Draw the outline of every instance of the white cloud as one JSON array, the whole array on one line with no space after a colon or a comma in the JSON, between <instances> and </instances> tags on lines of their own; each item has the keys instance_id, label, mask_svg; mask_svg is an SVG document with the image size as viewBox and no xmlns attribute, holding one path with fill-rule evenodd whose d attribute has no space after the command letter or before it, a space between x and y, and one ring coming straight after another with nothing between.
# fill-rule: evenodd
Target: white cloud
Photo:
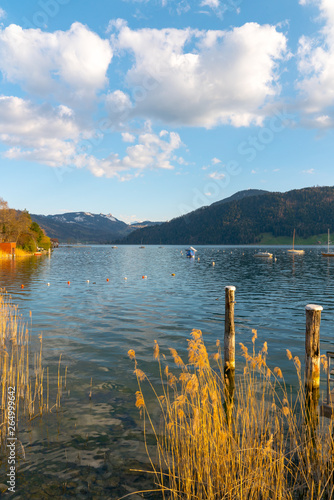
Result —
<instances>
[{"instance_id":1,"label":"white cloud","mask_svg":"<svg viewBox=\"0 0 334 500\"><path fill-rule=\"evenodd\" d=\"M108 81L106 75L113 54L108 40L104 40L80 23L74 23L68 31L56 31L52 33L45 32L38 29L23 29L19 26L12 25L0 30L0 70L7 81L20 84L22 88L35 95L41 96L54 95L64 103L72 104L78 101L93 99L98 91L104 88Z\"/></svg>"},{"instance_id":2,"label":"white cloud","mask_svg":"<svg viewBox=\"0 0 334 500\"><path fill-rule=\"evenodd\" d=\"M116 91L108 93L105 98L105 102L106 108L110 116L112 117L116 116L122 118L121 115L126 116L129 111L132 107L131 101L128 95L126 95L123 91L117 90Z\"/></svg>"},{"instance_id":3,"label":"white cloud","mask_svg":"<svg viewBox=\"0 0 334 500\"><path fill-rule=\"evenodd\" d=\"M128 147L126 156L120 158L118 154L112 154L104 159L98 159L89 155L82 155L77 157L75 166L88 168L96 177L112 177L116 176L122 180L128 180L141 174L144 169L172 169L174 168L170 161L174 151L181 147L182 143L179 135L171 131L165 141L158 136L152 133L143 133L138 138L138 144Z\"/></svg>"},{"instance_id":4,"label":"white cloud","mask_svg":"<svg viewBox=\"0 0 334 500\"><path fill-rule=\"evenodd\" d=\"M212 160L212 164L216 165L217 164L221 163L221 160L217 158L213 158Z\"/></svg>"},{"instance_id":5,"label":"white cloud","mask_svg":"<svg viewBox=\"0 0 334 500\"><path fill-rule=\"evenodd\" d=\"M6 13L4 9L0 7L0 19L2 19L6 17Z\"/></svg>"},{"instance_id":6,"label":"white cloud","mask_svg":"<svg viewBox=\"0 0 334 500\"><path fill-rule=\"evenodd\" d=\"M225 178L227 176L224 173L215 171L215 172L212 173L207 176L215 180L220 180Z\"/></svg>"},{"instance_id":7,"label":"white cloud","mask_svg":"<svg viewBox=\"0 0 334 500\"><path fill-rule=\"evenodd\" d=\"M94 132L84 128L78 124L71 109L64 106L53 108L49 105L37 105L17 97L7 96L0 96L0 141L9 148L2 155L13 160L25 160L59 168L68 167L89 169L95 176L117 177L124 180L137 176L145 169L173 169L174 152L181 147L182 143L179 135L174 132L166 133L161 137L151 132L144 132L138 138L137 144L128 147L124 157L120 158L118 154L112 153L106 158L100 159L90 154L82 152L82 139L86 139L85 144L92 137ZM128 133L122 133L123 140L134 142L136 137Z\"/></svg>"},{"instance_id":8,"label":"white cloud","mask_svg":"<svg viewBox=\"0 0 334 500\"><path fill-rule=\"evenodd\" d=\"M331 0L302 0L300 5L313 4L319 7L320 13L320 19L324 21L324 25L319 32L317 37L310 37L302 36L299 41L298 56L298 67L301 77L297 85L304 100L302 104L306 117L304 118L305 124L322 128L333 127L333 122L334 114L329 110L334 104L334 2Z\"/></svg>"},{"instance_id":9,"label":"white cloud","mask_svg":"<svg viewBox=\"0 0 334 500\"><path fill-rule=\"evenodd\" d=\"M122 138L124 142L129 142L131 143L135 141L135 137L134 135L127 132L126 133L122 133Z\"/></svg>"},{"instance_id":10,"label":"white cloud","mask_svg":"<svg viewBox=\"0 0 334 500\"><path fill-rule=\"evenodd\" d=\"M253 169L252 171L251 169L251 174L257 174L257 171Z\"/></svg>"},{"instance_id":11,"label":"white cloud","mask_svg":"<svg viewBox=\"0 0 334 500\"><path fill-rule=\"evenodd\" d=\"M303 174L307 174L312 175L315 173L315 169L314 168L310 168L312 169L304 170L302 172Z\"/></svg>"},{"instance_id":12,"label":"white cloud","mask_svg":"<svg viewBox=\"0 0 334 500\"><path fill-rule=\"evenodd\" d=\"M219 8L220 4L220 1L218 0L203 0L200 5L203 6L207 6L214 9L215 8Z\"/></svg>"},{"instance_id":13,"label":"white cloud","mask_svg":"<svg viewBox=\"0 0 334 500\"><path fill-rule=\"evenodd\" d=\"M132 110L128 112L131 117L141 116L176 125L201 126L209 128L222 123L238 127L253 124L261 124L265 116L264 106L281 92L278 83L278 62L286 56L286 37L273 26L248 23L228 31L203 31L187 29L150 29L132 30L123 24L120 29L118 35L113 37L114 49L133 53L135 62L126 75L126 83L134 96Z\"/></svg>"},{"instance_id":14,"label":"white cloud","mask_svg":"<svg viewBox=\"0 0 334 500\"><path fill-rule=\"evenodd\" d=\"M50 166L57 166L63 163L68 163L68 159L75 154L75 145L80 136L80 129L72 116L71 110L62 106L54 108L48 105L37 106L18 97L6 96L0 96L0 141L10 148L4 154L7 158L16 159L23 159L40 162Z\"/></svg>"}]
</instances>

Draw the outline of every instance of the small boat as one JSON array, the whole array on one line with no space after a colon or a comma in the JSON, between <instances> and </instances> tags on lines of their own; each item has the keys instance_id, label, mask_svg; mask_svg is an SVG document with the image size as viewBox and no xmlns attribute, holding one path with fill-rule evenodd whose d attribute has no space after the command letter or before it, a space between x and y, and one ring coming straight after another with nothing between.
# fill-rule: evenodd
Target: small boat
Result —
<instances>
[{"instance_id":1,"label":"small boat","mask_svg":"<svg viewBox=\"0 0 334 500\"><path fill-rule=\"evenodd\" d=\"M293 248L291 249L289 249L286 251L292 254L304 254L305 252L304 250L300 250L294 249L295 234L295 230L294 228L293 239Z\"/></svg>"},{"instance_id":2,"label":"small boat","mask_svg":"<svg viewBox=\"0 0 334 500\"><path fill-rule=\"evenodd\" d=\"M42 255L42 252L38 251L34 253L35 256L39 256Z\"/></svg>"},{"instance_id":3,"label":"small boat","mask_svg":"<svg viewBox=\"0 0 334 500\"><path fill-rule=\"evenodd\" d=\"M113 249L117 249L119 247L115 246L112 246Z\"/></svg>"},{"instance_id":4,"label":"small boat","mask_svg":"<svg viewBox=\"0 0 334 500\"><path fill-rule=\"evenodd\" d=\"M255 254L254 253L254 257L269 258L270 260L273 256L273 254L266 251L267 252L259 252Z\"/></svg>"},{"instance_id":5,"label":"small boat","mask_svg":"<svg viewBox=\"0 0 334 500\"><path fill-rule=\"evenodd\" d=\"M198 251L194 248L192 247L188 247L190 248L186 249L186 256L189 258L195 258L195 252L196 252Z\"/></svg>"},{"instance_id":6,"label":"small boat","mask_svg":"<svg viewBox=\"0 0 334 500\"><path fill-rule=\"evenodd\" d=\"M326 252L322 252L322 256L327 257L334 257L334 252L330 252L329 250L330 242L330 231L328 228L328 249L326 254Z\"/></svg>"}]
</instances>

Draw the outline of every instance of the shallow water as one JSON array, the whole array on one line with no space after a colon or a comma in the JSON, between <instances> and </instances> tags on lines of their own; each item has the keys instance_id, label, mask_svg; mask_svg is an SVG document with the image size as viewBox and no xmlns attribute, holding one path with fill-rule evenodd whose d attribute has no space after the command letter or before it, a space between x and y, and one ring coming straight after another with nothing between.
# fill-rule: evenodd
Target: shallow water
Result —
<instances>
[{"instance_id":1,"label":"shallow water","mask_svg":"<svg viewBox=\"0 0 334 500\"><path fill-rule=\"evenodd\" d=\"M197 247L196 259L186 259L184 247L171 246L165 247L149 246L144 249L133 246L121 246L115 250L109 246L69 246L56 249L50 257L36 257L26 260L0 261L0 286L7 289L29 325L33 344L43 332L44 366L49 366L52 378L57 375L58 355L62 354L62 374L67 366L67 387L63 394L61 411L47 416L40 422L35 421L29 426L19 423L19 436L25 451L25 459L19 463L16 498L117 498L134 490L149 489L152 485L148 476L129 470L149 468L143 443L142 424L134 404L134 394L137 388L132 363L126 355L129 348L135 349L140 366L153 380L157 380L157 367L152 355L153 341L157 339L161 350L167 353L168 347L175 347L183 356L186 352L187 339L192 328L202 329L207 348L214 350L216 339L223 339L224 323L224 286L236 285L236 341L251 345L252 327L258 330L258 348L267 340L269 351L268 364L281 367L288 382L295 385L295 371L286 356L286 347L304 360L305 304L315 303L323 306L321 329L321 352L333 349L334 295L334 260L322 257L320 248L306 247L304 256L290 256L284 247L268 248L278 260L254 259L255 247ZM237 346L237 368L241 365L240 350ZM152 398L150 405L153 415L158 415ZM31 327L29 311L33 312ZM322 376L322 389L326 385Z\"/></svg>"}]
</instances>

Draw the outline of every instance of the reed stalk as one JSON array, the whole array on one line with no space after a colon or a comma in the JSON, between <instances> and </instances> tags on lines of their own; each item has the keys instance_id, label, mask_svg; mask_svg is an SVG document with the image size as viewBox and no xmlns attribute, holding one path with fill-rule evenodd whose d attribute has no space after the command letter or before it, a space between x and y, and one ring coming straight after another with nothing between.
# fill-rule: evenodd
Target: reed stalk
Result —
<instances>
[{"instance_id":1,"label":"reed stalk","mask_svg":"<svg viewBox=\"0 0 334 500\"><path fill-rule=\"evenodd\" d=\"M129 356L134 360L139 389L136 394L136 405L145 417L144 422L152 428L145 428L145 436L152 431L156 439L156 456L150 458L156 489L161 491L162 498L171 500L238 499L322 500L334 498L334 456L333 421L318 418L317 411L310 419L310 410L307 405L300 361L287 350L287 356L295 366L298 389L293 394L286 385L280 367L270 368L267 363L267 343L256 353L256 331L253 329L252 352L240 343L244 362L243 371L236 377L234 399L229 398L228 381L225 377L219 341L215 353L209 358L200 330L193 330L188 345L188 359L185 363L175 350L171 349L174 367L170 368L164 355L160 355L159 346L155 341L154 356L158 360L161 379L161 395L139 368L133 349L129 351ZM149 414L145 396L148 386L154 391L161 411L161 429L156 428Z\"/></svg>"},{"instance_id":2,"label":"reed stalk","mask_svg":"<svg viewBox=\"0 0 334 500\"><path fill-rule=\"evenodd\" d=\"M0 447L4 446L7 434L8 422L8 387L15 387L16 400L15 405L16 423L24 415L29 421L46 412L51 411L49 403L49 371L47 368L46 387L46 400L44 388L45 380L43 362L43 346L42 335L39 336L40 343L39 350L33 355L34 365L30 366L30 338L28 329L19 314L17 306L13 304L11 298L5 290L0 289L0 369L1 375L0 398ZM55 406L60 407L61 391L60 361L59 359L58 372L58 388Z\"/></svg>"}]
</instances>

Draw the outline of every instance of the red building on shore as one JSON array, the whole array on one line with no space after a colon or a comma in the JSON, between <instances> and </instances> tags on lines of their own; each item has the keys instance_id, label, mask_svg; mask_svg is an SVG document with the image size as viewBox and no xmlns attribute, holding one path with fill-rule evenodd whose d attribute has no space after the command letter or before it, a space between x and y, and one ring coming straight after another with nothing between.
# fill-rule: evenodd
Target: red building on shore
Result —
<instances>
[{"instance_id":1,"label":"red building on shore","mask_svg":"<svg viewBox=\"0 0 334 500\"><path fill-rule=\"evenodd\" d=\"M0 243L0 251L4 253L6 253L10 255L15 256L16 247L16 243L14 242L10 242L6 243Z\"/></svg>"}]
</instances>

